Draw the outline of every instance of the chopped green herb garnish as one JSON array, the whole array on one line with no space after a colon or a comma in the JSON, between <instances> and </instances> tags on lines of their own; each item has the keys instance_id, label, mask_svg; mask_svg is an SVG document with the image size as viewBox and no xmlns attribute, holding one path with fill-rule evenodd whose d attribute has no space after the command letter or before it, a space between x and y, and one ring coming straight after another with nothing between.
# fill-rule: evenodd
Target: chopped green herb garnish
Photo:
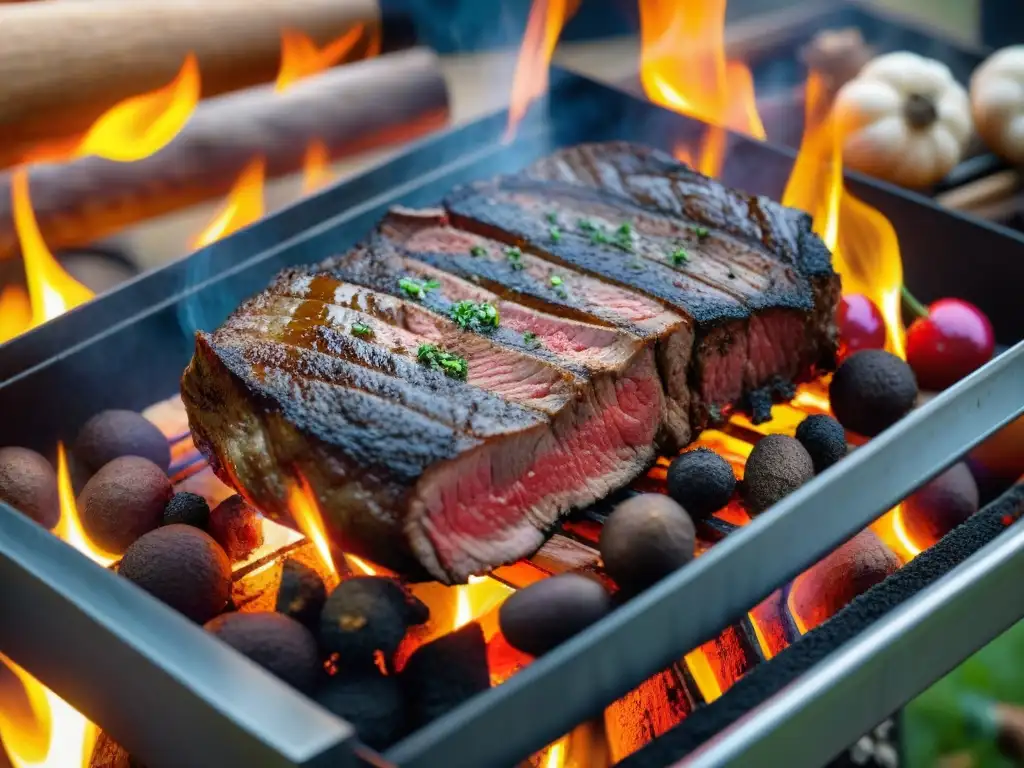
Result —
<instances>
[{"instance_id":1,"label":"chopped green herb garnish","mask_svg":"<svg viewBox=\"0 0 1024 768\"><path fill-rule=\"evenodd\" d=\"M417 347L417 360L422 364L426 365L432 369L439 371L452 378L463 380L467 379L468 369L468 364L466 360L459 356L445 351L433 344L424 344Z\"/></svg>"},{"instance_id":2,"label":"chopped green herb garnish","mask_svg":"<svg viewBox=\"0 0 1024 768\"><path fill-rule=\"evenodd\" d=\"M464 300L453 304L450 310L450 314L455 323L462 328L477 331L491 331L499 326L499 314L497 308L488 303L479 303L468 300Z\"/></svg>"},{"instance_id":3,"label":"chopped green herb garnish","mask_svg":"<svg viewBox=\"0 0 1024 768\"><path fill-rule=\"evenodd\" d=\"M509 262L512 269L515 270L522 270L524 267L521 260L522 254L520 247L513 246L505 250L506 257Z\"/></svg>"},{"instance_id":4,"label":"chopped green herb garnish","mask_svg":"<svg viewBox=\"0 0 1024 768\"><path fill-rule=\"evenodd\" d=\"M558 217L557 213L553 212L546 213L546 219L550 224L555 225L558 223Z\"/></svg>"},{"instance_id":5,"label":"chopped green herb garnish","mask_svg":"<svg viewBox=\"0 0 1024 768\"><path fill-rule=\"evenodd\" d=\"M486 255L486 249L479 245L475 245L470 248L470 252L471 256L477 257Z\"/></svg>"},{"instance_id":6,"label":"chopped green herb garnish","mask_svg":"<svg viewBox=\"0 0 1024 768\"><path fill-rule=\"evenodd\" d=\"M697 225L697 226L692 227L692 231L697 237L702 239L708 236L709 231L706 227Z\"/></svg>"},{"instance_id":7,"label":"chopped green herb garnish","mask_svg":"<svg viewBox=\"0 0 1024 768\"><path fill-rule=\"evenodd\" d=\"M561 237L561 232L558 226L552 226L549 230L550 237L552 241L556 243L560 241Z\"/></svg>"},{"instance_id":8,"label":"chopped green herb garnish","mask_svg":"<svg viewBox=\"0 0 1024 768\"><path fill-rule=\"evenodd\" d=\"M559 275L554 275L550 277L550 284L553 286L560 286L563 284L563 280Z\"/></svg>"},{"instance_id":9,"label":"chopped green herb garnish","mask_svg":"<svg viewBox=\"0 0 1024 768\"><path fill-rule=\"evenodd\" d=\"M627 222L622 224L621 224L617 231L617 235L621 237L630 236L632 233L632 225Z\"/></svg>"},{"instance_id":10,"label":"chopped green herb garnish","mask_svg":"<svg viewBox=\"0 0 1024 768\"><path fill-rule=\"evenodd\" d=\"M351 332L353 335L367 337L373 335L373 329L369 326L363 323L358 322L351 325Z\"/></svg>"},{"instance_id":11,"label":"chopped green herb garnish","mask_svg":"<svg viewBox=\"0 0 1024 768\"><path fill-rule=\"evenodd\" d=\"M673 264L678 266L688 262L690 259L689 253L683 248L677 248L671 255L671 259Z\"/></svg>"},{"instance_id":12,"label":"chopped green herb garnish","mask_svg":"<svg viewBox=\"0 0 1024 768\"><path fill-rule=\"evenodd\" d=\"M524 343L530 347L535 349L543 345L537 338L537 336L534 332L528 331L523 333L523 339Z\"/></svg>"},{"instance_id":13,"label":"chopped green herb garnish","mask_svg":"<svg viewBox=\"0 0 1024 768\"><path fill-rule=\"evenodd\" d=\"M599 230L596 229L590 232L590 239L593 244L606 244L610 242L610 239L607 234Z\"/></svg>"},{"instance_id":14,"label":"chopped green herb garnish","mask_svg":"<svg viewBox=\"0 0 1024 768\"><path fill-rule=\"evenodd\" d=\"M580 219L577 223L580 230L587 232L593 232L598 230L597 226L592 222L588 220L584 219Z\"/></svg>"},{"instance_id":15,"label":"chopped green herb garnish","mask_svg":"<svg viewBox=\"0 0 1024 768\"><path fill-rule=\"evenodd\" d=\"M399 278L398 284L400 289L412 298L419 299L423 299L426 292L440 287L440 281L432 279L422 282L409 278Z\"/></svg>"}]
</instances>

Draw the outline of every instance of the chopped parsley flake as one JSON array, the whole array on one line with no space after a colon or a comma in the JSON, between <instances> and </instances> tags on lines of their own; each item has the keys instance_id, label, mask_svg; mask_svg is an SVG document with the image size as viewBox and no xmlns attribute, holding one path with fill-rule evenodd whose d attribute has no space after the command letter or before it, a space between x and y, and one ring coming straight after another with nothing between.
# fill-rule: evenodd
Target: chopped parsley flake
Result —
<instances>
[{"instance_id":1,"label":"chopped parsley flake","mask_svg":"<svg viewBox=\"0 0 1024 768\"><path fill-rule=\"evenodd\" d=\"M470 256L477 257L486 255L486 251L481 245L475 245L470 248Z\"/></svg>"},{"instance_id":2,"label":"chopped parsley flake","mask_svg":"<svg viewBox=\"0 0 1024 768\"><path fill-rule=\"evenodd\" d=\"M550 224L554 225L558 225L558 217L557 213L553 212L546 213L546 219Z\"/></svg>"},{"instance_id":3,"label":"chopped parsley flake","mask_svg":"<svg viewBox=\"0 0 1024 768\"><path fill-rule=\"evenodd\" d=\"M417 361L434 370L439 371L452 378L460 380L466 380L468 372L468 364L466 360L459 356L445 351L433 344L423 344L417 348Z\"/></svg>"},{"instance_id":4,"label":"chopped parsley flake","mask_svg":"<svg viewBox=\"0 0 1024 768\"><path fill-rule=\"evenodd\" d=\"M556 243L560 241L561 237L561 232L558 226L552 226L549 230L550 237L552 241Z\"/></svg>"},{"instance_id":5,"label":"chopped parsley flake","mask_svg":"<svg viewBox=\"0 0 1024 768\"><path fill-rule=\"evenodd\" d=\"M509 248L505 251L506 257L509 262L512 269L515 270L521 270L525 268L521 261L522 255L521 248L513 246Z\"/></svg>"},{"instance_id":6,"label":"chopped parsley flake","mask_svg":"<svg viewBox=\"0 0 1024 768\"><path fill-rule=\"evenodd\" d=\"M523 333L523 340L526 345L534 349L539 348L542 344L538 339L536 333L529 331Z\"/></svg>"},{"instance_id":7,"label":"chopped parsley flake","mask_svg":"<svg viewBox=\"0 0 1024 768\"><path fill-rule=\"evenodd\" d=\"M499 314L497 308L488 303L478 303L468 300L464 300L453 304L449 311L454 322L464 329L479 331L491 331L499 326Z\"/></svg>"},{"instance_id":8,"label":"chopped parsley flake","mask_svg":"<svg viewBox=\"0 0 1024 768\"><path fill-rule=\"evenodd\" d=\"M590 235L592 244L606 244L611 242L607 234L602 231L598 230L593 230Z\"/></svg>"},{"instance_id":9,"label":"chopped parsley flake","mask_svg":"<svg viewBox=\"0 0 1024 768\"><path fill-rule=\"evenodd\" d=\"M698 238L702 239L708 236L709 231L706 227L697 225L691 228L693 232Z\"/></svg>"},{"instance_id":10,"label":"chopped parsley flake","mask_svg":"<svg viewBox=\"0 0 1024 768\"><path fill-rule=\"evenodd\" d=\"M679 266L690 261L690 254L683 248L677 248L670 256L673 264Z\"/></svg>"},{"instance_id":11,"label":"chopped parsley flake","mask_svg":"<svg viewBox=\"0 0 1024 768\"><path fill-rule=\"evenodd\" d=\"M560 286L563 284L563 280L559 275L554 275L550 277L550 284L553 286Z\"/></svg>"},{"instance_id":12,"label":"chopped parsley flake","mask_svg":"<svg viewBox=\"0 0 1024 768\"><path fill-rule=\"evenodd\" d=\"M421 300L425 297L426 292L440 287L440 282L432 279L423 282L409 278L399 278L398 287L410 297Z\"/></svg>"},{"instance_id":13,"label":"chopped parsley flake","mask_svg":"<svg viewBox=\"0 0 1024 768\"><path fill-rule=\"evenodd\" d=\"M368 337L373 335L373 329L369 326L363 323L358 322L351 325L351 333L356 336Z\"/></svg>"},{"instance_id":14,"label":"chopped parsley flake","mask_svg":"<svg viewBox=\"0 0 1024 768\"><path fill-rule=\"evenodd\" d=\"M580 219L577 223L580 230L584 232L594 232L598 230L597 226L592 222L588 220L584 219Z\"/></svg>"},{"instance_id":15,"label":"chopped parsley flake","mask_svg":"<svg viewBox=\"0 0 1024 768\"><path fill-rule=\"evenodd\" d=\"M622 224L621 224L617 231L617 235L621 237L630 236L632 233L632 225L627 222Z\"/></svg>"}]
</instances>

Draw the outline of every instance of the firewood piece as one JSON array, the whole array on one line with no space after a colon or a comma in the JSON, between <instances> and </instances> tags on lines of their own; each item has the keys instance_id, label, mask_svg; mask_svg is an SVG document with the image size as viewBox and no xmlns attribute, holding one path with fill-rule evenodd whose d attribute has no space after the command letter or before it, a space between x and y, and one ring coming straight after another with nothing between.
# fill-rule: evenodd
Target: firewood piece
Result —
<instances>
[{"instance_id":1,"label":"firewood piece","mask_svg":"<svg viewBox=\"0 0 1024 768\"><path fill-rule=\"evenodd\" d=\"M363 36L348 56L359 59L374 49L380 26L379 0L265 0L255 6L247 0L149 0L140 4L115 0L93 0L86 2L39 2L0 6L0 25L5 31L5 43L0 52L0 131L4 136L0 167L12 164L35 143L57 140L83 133L107 109L126 98L161 87L173 79L190 51L198 60L204 97L215 95L273 80L279 68L282 29L301 31L323 46L362 23Z\"/></svg>"},{"instance_id":2,"label":"firewood piece","mask_svg":"<svg viewBox=\"0 0 1024 768\"><path fill-rule=\"evenodd\" d=\"M155 155L133 163L119 163L91 156L67 163L35 165L30 170L31 201L44 239L52 249L91 242L131 224L225 195L243 168L257 155L265 156L267 179L291 174L302 168L308 144L316 139L323 143L331 160L380 146L405 141L444 125L448 115L448 95L437 56L423 48L395 53L329 70L277 94L271 86L261 86L202 102L188 124L171 143ZM11 210L10 173L0 174L0 258L19 251Z\"/></svg>"},{"instance_id":3,"label":"firewood piece","mask_svg":"<svg viewBox=\"0 0 1024 768\"><path fill-rule=\"evenodd\" d=\"M1011 197L1020 189L1021 183L1020 173L1015 168L995 173L938 195L935 200L943 206L970 213L975 213L980 209Z\"/></svg>"},{"instance_id":4,"label":"firewood piece","mask_svg":"<svg viewBox=\"0 0 1024 768\"><path fill-rule=\"evenodd\" d=\"M144 768L143 764L131 756L105 732L100 732L94 745L89 764L89 768Z\"/></svg>"},{"instance_id":5,"label":"firewood piece","mask_svg":"<svg viewBox=\"0 0 1024 768\"><path fill-rule=\"evenodd\" d=\"M486 644L480 624L475 622L422 646L411 655L400 676L410 711L411 725L421 727L448 712L490 686Z\"/></svg>"}]
</instances>

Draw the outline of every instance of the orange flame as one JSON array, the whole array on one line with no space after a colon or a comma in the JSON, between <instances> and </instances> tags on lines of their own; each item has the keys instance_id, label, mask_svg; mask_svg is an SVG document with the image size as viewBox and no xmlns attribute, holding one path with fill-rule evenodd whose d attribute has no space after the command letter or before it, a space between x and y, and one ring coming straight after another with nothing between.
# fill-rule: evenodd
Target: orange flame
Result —
<instances>
[{"instance_id":1,"label":"orange flame","mask_svg":"<svg viewBox=\"0 0 1024 768\"><path fill-rule=\"evenodd\" d=\"M514 590L510 587L494 579L484 576L470 576L467 584L454 587L456 604L452 630L456 630L464 626L477 618L486 614L502 603Z\"/></svg>"},{"instance_id":2,"label":"orange flame","mask_svg":"<svg viewBox=\"0 0 1024 768\"><path fill-rule=\"evenodd\" d=\"M46 246L38 227L31 204L27 168L19 167L13 172L11 180L13 219L17 235L21 246L32 311L29 327L35 327L91 299L94 293L66 273Z\"/></svg>"},{"instance_id":3,"label":"orange flame","mask_svg":"<svg viewBox=\"0 0 1024 768\"><path fill-rule=\"evenodd\" d=\"M65 449L62 443L57 444L57 467L58 493L61 513L59 521L53 530L54 535L66 542L97 563L105 567L109 566L118 560L119 556L106 552L92 541L83 529L78 511Z\"/></svg>"},{"instance_id":4,"label":"orange flame","mask_svg":"<svg viewBox=\"0 0 1024 768\"><path fill-rule=\"evenodd\" d=\"M25 290L20 285L7 285L0 292L0 344L22 333L32 325L32 307L30 299Z\"/></svg>"},{"instance_id":5,"label":"orange flame","mask_svg":"<svg viewBox=\"0 0 1024 768\"><path fill-rule=\"evenodd\" d=\"M201 94L199 66L195 54L189 53L176 77L167 85L159 89L124 100L99 117L82 139L75 152L79 155L95 155L119 162L133 162L153 155L175 138L193 115Z\"/></svg>"},{"instance_id":6,"label":"orange flame","mask_svg":"<svg viewBox=\"0 0 1024 768\"><path fill-rule=\"evenodd\" d=\"M303 534L312 542L323 565L333 575L338 575L316 498L306 479L301 474L297 473L297 481L288 488L287 506L292 517Z\"/></svg>"},{"instance_id":7,"label":"orange flame","mask_svg":"<svg viewBox=\"0 0 1024 768\"><path fill-rule=\"evenodd\" d=\"M671 0L640 0L640 25L641 48L640 71L641 83L648 98L659 105L709 124L696 159L690 148L678 147L675 156L709 176L718 176L724 159L727 141L726 128L764 140L765 131L757 109L752 74L746 65L737 61L727 61L725 53L725 0L692 0L688 3Z\"/></svg>"},{"instance_id":8,"label":"orange flame","mask_svg":"<svg viewBox=\"0 0 1024 768\"><path fill-rule=\"evenodd\" d=\"M545 93L548 87L550 62L562 29L579 7L580 0L535 0L531 8L524 37L520 49L513 80L506 140L514 138L516 128L525 115L531 103Z\"/></svg>"},{"instance_id":9,"label":"orange flame","mask_svg":"<svg viewBox=\"0 0 1024 768\"><path fill-rule=\"evenodd\" d=\"M89 768L92 753L99 730L65 701L40 683L26 671L0 653L0 662L7 666L22 687L34 722L28 728L3 716L8 703L0 699L0 740L14 768Z\"/></svg>"},{"instance_id":10,"label":"orange flame","mask_svg":"<svg viewBox=\"0 0 1024 768\"><path fill-rule=\"evenodd\" d=\"M303 176L302 189L304 193L308 194L326 185L333 177L329 170L331 156L325 143L319 140L312 140L307 147L303 162Z\"/></svg>"},{"instance_id":11,"label":"orange flame","mask_svg":"<svg viewBox=\"0 0 1024 768\"><path fill-rule=\"evenodd\" d=\"M562 737L548 746L543 764L544 768L562 768L566 767L568 747L568 737Z\"/></svg>"},{"instance_id":12,"label":"orange flame","mask_svg":"<svg viewBox=\"0 0 1024 768\"><path fill-rule=\"evenodd\" d=\"M318 47L314 41L301 31L282 30L281 62L274 90L281 92L297 81L335 66L346 56L360 39L365 31L365 24L358 23L339 37L322 48Z\"/></svg>"},{"instance_id":13,"label":"orange flame","mask_svg":"<svg viewBox=\"0 0 1024 768\"><path fill-rule=\"evenodd\" d=\"M886 322L888 350L901 357L905 357L905 333L900 308L900 291L903 277L899 242L893 227L883 214L854 197L844 187L842 175L841 139L830 116L827 89L821 76L812 72L807 81L804 137L783 197L783 204L805 210L812 215L815 230L834 254L833 264L842 278L844 292L862 294L873 300L879 308Z\"/></svg>"},{"instance_id":14,"label":"orange flame","mask_svg":"<svg viewBox=\"0 0 1024 768\"><path fill-rule=\"evenodd\" d=\"M193 251L204 247L260 219L264 213L264 184L266 164L264 156L257 156L244 167L232 187L219 211L209 224L195 237L191 245Z\"/></svg>"}]
</instances>

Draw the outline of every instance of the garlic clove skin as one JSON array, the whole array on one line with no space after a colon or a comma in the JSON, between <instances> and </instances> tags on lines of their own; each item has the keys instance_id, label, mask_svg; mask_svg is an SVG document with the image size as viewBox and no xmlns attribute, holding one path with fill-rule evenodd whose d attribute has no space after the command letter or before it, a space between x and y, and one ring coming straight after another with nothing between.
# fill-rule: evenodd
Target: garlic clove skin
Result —
<instances>
[{"instance_id":1,"label":"garlic clove skin","mask_svg":"<svg viewBox=\"0 0 1024 768\"><path fill-rule=\"evenodd\" d=\"M833 107L837 130L842 139L844 161L848 167L910 188L925 188L942 179L962 158L972 131L972 122L967 91L955 80L947 65L907 52L898 52L876 58L838 92Z\"/></svg>"},{"instance_id":2,"label":"garlic clove skin","mask_svg":"<svg viewBox=\"0 0 1024 768\"><path fill-rule=\"evenodd\" d=\"M973 118L979 134L990 149L1014 164L1024 164L1024 45L1017 45L999 50L987 59L973 74L970 85L970 96Z\"/></svg>"}]
</instances>

